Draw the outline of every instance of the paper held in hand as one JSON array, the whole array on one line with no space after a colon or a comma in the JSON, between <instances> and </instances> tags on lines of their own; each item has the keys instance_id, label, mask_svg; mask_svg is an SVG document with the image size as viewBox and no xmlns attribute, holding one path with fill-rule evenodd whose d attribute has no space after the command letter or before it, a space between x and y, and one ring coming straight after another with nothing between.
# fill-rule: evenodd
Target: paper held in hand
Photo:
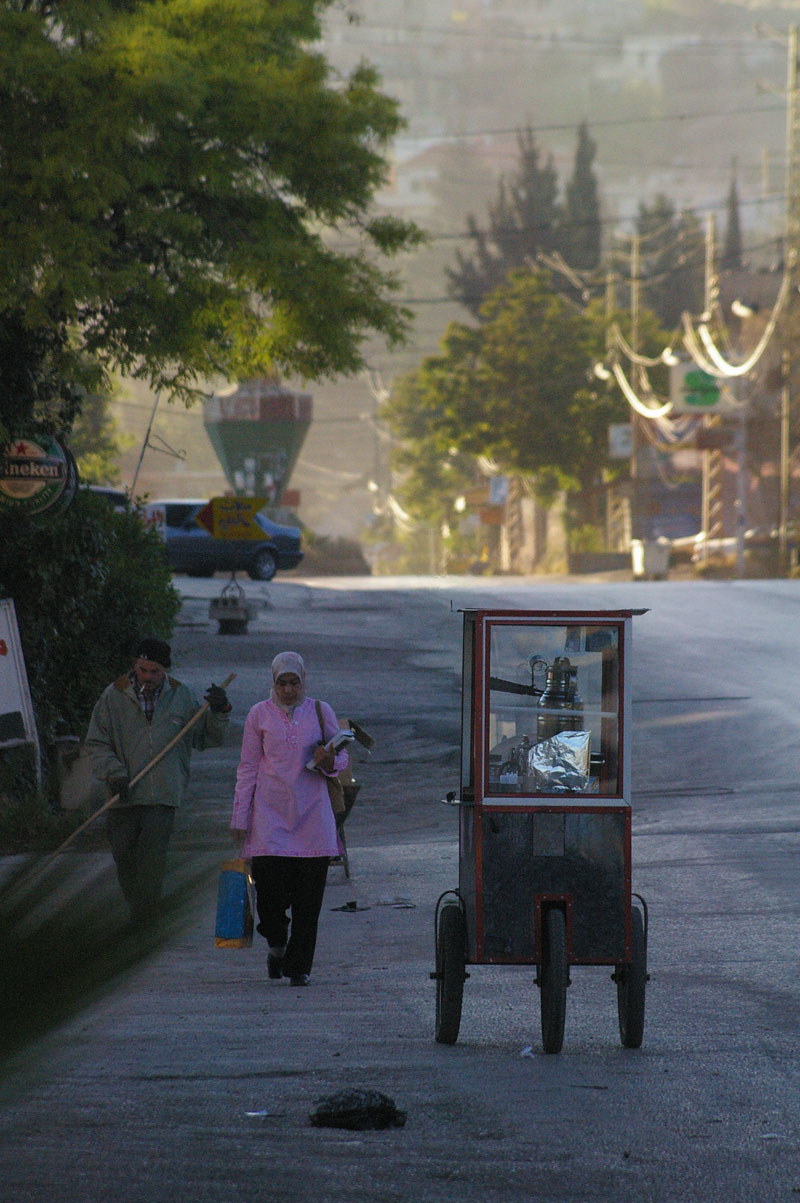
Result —
<instances>
[{"instance_id":1,"label":"paper held in hand","mask_svg":"<svg viewBox=\"0 0 800 1203\"><path fill-rule=\"evenodd\" d=\"M335 754L342 750L347 744L355 740L356 737L352 731L348 729L340 729L327 744L327 747L332 749ZM310 770L315 771L317 767L312 756L306 763L306 768Z\"/></svg>"}]
</instances>

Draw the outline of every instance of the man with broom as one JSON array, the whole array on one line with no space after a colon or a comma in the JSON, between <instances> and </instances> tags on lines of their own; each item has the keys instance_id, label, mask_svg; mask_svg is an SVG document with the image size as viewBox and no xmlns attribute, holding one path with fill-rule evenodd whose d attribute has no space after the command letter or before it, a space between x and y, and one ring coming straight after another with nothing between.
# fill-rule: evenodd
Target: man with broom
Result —
<instances>
[{"instance_id":1,"label":"man with broom","mask_svg":"<svg viewBox=\"0 0 800 1203\"><path fill-rule=\"evenodd\" d=\"M171 664L171 649L165 641L147 636L137 642L132 670L107 687L94 707L85 744L92 758L94 775L106 783L110 796L117 799L107 810L107 832L121 887L135 925L145 925L157 919L169 841L177 811L188 785L191 750L222 745L231 708L224 689L213 683L207 691L202 715L182 738L175 739L198 712L198 704L188 687L167 674ZM174 740L174 745L138 782L130 784Z\"/></svg>"}]
</instances>

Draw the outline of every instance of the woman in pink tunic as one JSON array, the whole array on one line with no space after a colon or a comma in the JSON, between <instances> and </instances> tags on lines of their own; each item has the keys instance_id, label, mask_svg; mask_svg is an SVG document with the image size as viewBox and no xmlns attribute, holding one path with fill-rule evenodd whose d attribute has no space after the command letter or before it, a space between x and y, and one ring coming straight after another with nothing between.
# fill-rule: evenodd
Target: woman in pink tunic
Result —
<instances>
[{"instance_id":1,"label":"woman in pink tunic","mask_svg":"<svg viewBox=\"0 0 800 1203\"><path fill-rule=\"evenodd\" d=\"M245 723L231 825L242 858L251 858L259 922L256 930L269 942L268 973L271 978L288 977L292 986L308 986L312 966L329 859L342 853L325 778L336 774L348 764L345 750L337 755L323 743L315 700L305 696L305 665L297 652L282 652L272 662L273 689L269 698L252 706ZM328 703L320 703L326 745L338 730L337 718Z\"/></svg>"}]
</instances>

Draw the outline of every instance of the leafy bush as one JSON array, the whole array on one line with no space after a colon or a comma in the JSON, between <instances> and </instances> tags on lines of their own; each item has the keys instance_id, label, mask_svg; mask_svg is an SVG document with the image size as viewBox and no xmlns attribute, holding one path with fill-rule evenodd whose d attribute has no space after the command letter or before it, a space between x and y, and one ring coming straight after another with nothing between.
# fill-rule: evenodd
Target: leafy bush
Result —
<instances>
[{"instance_id":1,"label":"leafy bush","mask_svg":"<svg viewBox=\"0 0 800 1203\"><path fill-rule=\"evenodd\" d=\"M569 551L574 552L597 552L606 550L606 541L604 532L597 526L592 524L573 525L568 531Z\"/></svg>"},{"instance_id":2,"label":"leafy bush","mask_svg":"<svg viewBox=\"0 0 800 1203\"><path fill-rule=\"evenodd\" d=\"M132 645L144 632L168 639L181 602L173 586L159 535L146 529L135 511L116 513L103 498L81 489L65 513L29 518L21 515L6 519L0 549L0 597L13 598L46 770L58 734L84 735L94 703L104 688L130 665Z\"/></svg>"},{"instance_id":3,"label":"leafy bush","mask_svg":"<svg viewBox=\"0 0 800 1203\"><path fill-rule=\"evenodd\" d=\"M38 796L32 791L21 791L18 781L6 791L0 781L0 854L4 856L22 853L51 850L62 844L86 818L83 812L75 810L56 810L42 796Z\"/></svg>"}]
</instances>

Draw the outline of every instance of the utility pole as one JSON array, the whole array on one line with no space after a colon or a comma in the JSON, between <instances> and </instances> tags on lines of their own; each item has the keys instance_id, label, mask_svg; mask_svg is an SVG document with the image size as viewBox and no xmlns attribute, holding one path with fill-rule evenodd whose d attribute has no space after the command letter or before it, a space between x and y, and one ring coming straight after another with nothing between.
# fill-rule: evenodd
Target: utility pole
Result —
<instances>
[{"instance_id":1,"label":"utility pole","mask_svg":"<svg viewBox=\"0 0 800 1203\"><path fill-rule=\"evenodd\" d=\"M156 393L155 399L147 428L141 448L131 486L130 493L131 498L133 498L140 470L145 452L149 445L149 441L156 414L160 399L160 393Z\"/></svg>"},{"instance_id":2,"label":"utility pole","mask_svg":"<svg viewBox=\"0 0 800 1203\"><path fill-rule=\"evenodd\" d=\"M788 546L788 527L790 496L790 427L792 356L791 352L792 326L797 314L795 298L798 273L798 249L800 245L800 199L798 195L797 136L798 128L798 26L793 24L789 29L787 75L786 169L786 206L785 269L789 276L789 300L783 323L783 336L780 429L780 499L779 544L780 570L787 575L789 571Z\"/></svg>"},{"instance_id":3,"label":"utility pole","mask_svg":"<svg viewBox=\"0 0 800 1203\"><path fill-rule=\"evenodd\" d=\"M780 449L780 474L779 527L779 568L782 574L788 574L789 569L788 554L788 523L789 501L790 459L790 404L791 400L790 387L791 358L788 337L784 343L781 358Z\"/></svg>"},{"instance_id":4,"label":"utility pole","mask_svg":"<svg viewBox=\"0 0 800 1203\"><path fill-rule=\"evenodd\" d=\"M722 537L724 533L723 489L724 473L724 457L721 447L704 448L702 467L702 528L705 536L702 549L703 564L708 565L710 543ZM708 218L705 248L704 320L710 321L718 298L718 284L715 267L716 253L716 222L713 212ZM709 414L703 420L703 427L706 432L719 432L723 424L719 414Z\"/></svg>"},{"instance_id":5,"label":"utility pole","mask_svg":"<svg viewBox=\"0 0 800 1203\"><path fill-rule=\"evenodd\" d=\"M624 487L611 486L608 493L607 538L609 549L616 551L630 551L632 535L632 502ZM616 308L616 275L610 271L605 276L606 354L610 351L612 343L610 328ZM632 409L629 423L632 441L634 415Z\"/></svg>"},{"instance_id":6,"label":"utility pole","mask_svg":"<svg viewBox=\"0 0 800 1203\"><path fill-rule=\"evenodd\" d=\"M793 323L797 317L796 293L798 282L798 254L800 250L800 197L797 192L800 181L797 162L798 108L798 25L792 25L788 32L786 98L784 272L789 284L787 305L781 321L782 354L781 359L780 443L779 460L779 568L782 573L789 573L788 528L790 504L790 455L791 380L793 363L792 349ZM760 32L782 42L787 35L764 27Z\"/></svg>"},{"instance_id":7,"label":"utility pole","mask_svg":"<svg viewBox=\"0 0 800 1203\"><path fill-rule=\"evenodd\" d=\"M642 467L641 458L641 439L640 418L636 410L631 410L631 450L630 465L631 487L631 539L642 539L646 537L647 532L643 530L641 476ZM639 327L641 280L640 254L641 236L637 233L632 236L631 247L631 298L631 347L636 354L639 350ZM637 366L634 377L638 387L641 373Z\"/></svg>"}]
</instances>

